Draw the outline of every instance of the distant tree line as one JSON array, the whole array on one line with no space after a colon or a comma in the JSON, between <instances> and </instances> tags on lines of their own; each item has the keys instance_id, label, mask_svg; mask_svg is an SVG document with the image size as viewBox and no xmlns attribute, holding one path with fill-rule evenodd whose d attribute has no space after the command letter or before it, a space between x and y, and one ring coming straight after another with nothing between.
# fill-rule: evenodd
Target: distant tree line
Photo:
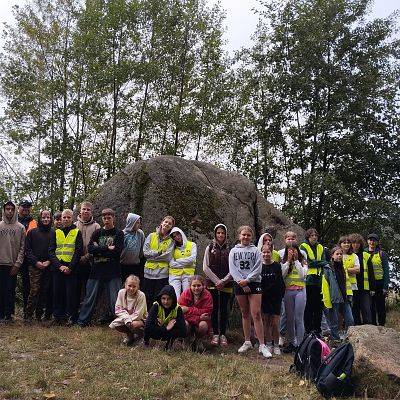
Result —
<instances>
[{"instance_id":1,"label":"distant tree line","mask_svg":"<svg viewBox=\"0 0 400 400\"><path fill-rule=\"evenodd\" d=\"M366 19L373 0L318 0L260 1L259 23L254 34L254 45L230 57L224 48L224 11L217 5L210 7L206 0L31 0L25 7L14 7L15 23L5 26L5 43L0 61L1 93L5 109L1 124L0 137L4 144L0 149L0 198L29 196L38 207L45 204L55 210L73 206L129 163L161 154L171 154L215 163L223 168L238 170L250 178L264 195L305 228L316 227L325 243L332 243L343 233L355 231L363 233L373 230L381 234L396 263L400 252L400 144L399 129L400 43L396 32L398 21L396 14L382 19ZM19 173L25 162L31 167L28 173Z\"/></svg>"}]
</instances>

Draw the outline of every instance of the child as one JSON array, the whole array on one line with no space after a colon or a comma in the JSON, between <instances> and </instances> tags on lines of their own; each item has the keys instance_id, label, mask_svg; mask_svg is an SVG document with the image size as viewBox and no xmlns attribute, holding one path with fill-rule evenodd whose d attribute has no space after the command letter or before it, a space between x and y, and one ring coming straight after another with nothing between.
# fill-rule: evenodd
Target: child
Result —
<instances>
[{"instance_id":1,"label":"child","mask_svg":"<svg viewBox=\"0 0 400 400\"><path fill-rule=\"evenodd\" d=\"M343 265L343 251L338 245L331 250L331 260L330 264L326 264L323 269L322 284L323 303L327 310L327 315L332 337L335 340L340 340L338 325L339 306L342 305L346 327L354 325L354 322L350 305L349 298L352 293L350 283L347 278L348 274Z\"/></svg>"},{"instance_id":2,"label":"child","mask_svg":"<svg viewBox=\"0 0 400 400\"><path fill-rule=\"evenodd\" d=\"M272 247L268 244L264 244L262 247L262 252L263 262L261 275L262 299L262 305L264 328L266 340L266 344L269 348L271 353L273 352L276 356L281 354L279 346L279 321L280 317L282 300L285 292L285 284L282 277L282 271L280 263L273 260L272 255Z\"/></svg>"},{"instance_id":3,"label":"child","mask_svg":"<svg viewBox=\"0 0 400 400\"><path fill-rule=\"evenodd\" d=\"M350 282L351 288L353 292L357 289L357 281L356 276L360 271L360 263L359 259L356 254L353 253L351 241L349 236L342 236L339 240L339 246L341 247L343 254L343 265L346 270L348 274L348 278Z\"/></svg>"},{"instance_id":4,"label":"child","mask_svg":"<svg viewBox=\"0 0 400 400\"><path fill-rule=\"evenodd\" d=\"M148 310L151 307L158 293L164 286L168 284L169 270L169 263L172 257L172 253L174 246L173 241L170 235L171 230L175 224L175 219L171 216L165 216L155 231L148 235L143 246L143 253L147 260L144 269L143 290L146 296Z\"/></svg>"},{"instance_id":5,"label":"child","mask_svg":"<svg viewBox=\"0 0 400 400\"><path fill-rule=\"evenodd\" d=\"M185 290L189 288L189 279L195 274L195 270L197 253L197 248L195 243L188 240L182 230L176 227L171 229L170 235L174 242L174 249L172 254L172 258L169 264L169 284L174 287L177 298Z\"/></svg>"},{"instance_id":6,"label":"child","mask_svg":"<svg viewBox=\"0 0 400 400\"><path fill-rule=\"evenodd\" d=\"M300 249L305 251L307 254L308 269L306 281L306 294L307 300L304 315L304 321L306 333L314 332L320 335L323 309L323 305L321 291L321 270L328 261L329 259L329 254L325 254L327 250L318 242L318 233L316 229L311 228L307 230L305 236L307 240L300 245Z\"/></svg>"},{"instance_id":7,"label":"child","mask_svg":"<svg viewBox=\"0 0 400 400\"><path fill-rule=\"evenodd\" d=\"M190 287L184 290L180 296L178 302L183 312L188 330L193 329L197 337L201 338L207 335L211 328L211 323L210 318L213 308L213 302L211 294L205 287L205 281L203 277L199 275L195 275L190 278Z\"/></svg>"},{"instance_id":8,"label":"child","mask_svg":"<svg viewBox=\"0 0 400 400\"><path fill-rule=\"evenodd\" d=\"M364 238L360 234L354 233L349 236L354 254L356 254L359 260L360 268L360 272L356 275L357 283L357 290L353 292L353 306L352 308L354 321L355 325L367 324L371 324L372 320L371 315L371 301L368 268L367 262L369 257L368 253L364 252L365 242Z\"/></svg>"},{"instance_id":9,"label":"child","mask_svg":"<svg viewBox=\"0 0 400 400\"><path fill-rule=\"evenodd\" d=\"M214 240L206 247L203 262L203 270L207 278L207 287L211 294L213 299L213 309L211 318L213 333L211 344L215 346L227 346L228 343L225 335L228 318L228 304L231 298L233 290L232 287L232 279L229 270L229 258L230 246L227 240L227 230L226 226L222 224L218 224L214 229Z\"/></svg>"},{"instance_id":10,"label":"child","mask_svg":"<svg viewBox=\"0 0 400 400\"><path fill-rule=\"evenodd\" d=\"M135 335L139 335L143 332L144 322L147 312L146 299L144 293L139 290L140 280L136 275L130 275L126 278L124 288L118 292L117 300L115 306L115 312L116 318L110 323L109 327L127 335L125 342L128 346L134 345Z\"/></svg>"},{"instance_id":11,"label":"child","mask_svg":"<svg viewBox=\"0 0 400 400\"><path fill-rule=\"evenodd\" d=\"M30 286L30 292L26 309L26 316L27 321L32 321L34 312L38 322L43 316L50 287L51 276L50 269L50 258L48 250L51 237L55 234L52 228L52 221L51 212L47 210L40 211L38 222L38 227L34 228L28 232L26 239L26 258L29 264Z\"/></svg>"},{"instance_id":12,"label":"child","mask_svg":"<svg viewBox=\"0 0 400 400\"><path fill-rule=\"evenodd\" d=\"M269 358L272 356L264 341L264 335L263 324L261 314L261 300L262 296L261 281L261 272L262 268L260 251L251 243L254 233L251 227L247 226L241 226L238 230L238 235L239 243L229 252L229 271L234 281L234 290L242 315L242 323L245 340L243 344L238 350L239 353L243 353L249 350L253 347L250 340L251 322L250 313L253 320L257 338L259 341L259 351L264 357Z\"/></svg>"},{"instance_id":13,"label":"child","mask_svg":"<svg viewBox=\"0 0 400 400\"><path fill-rule=\"evenodd\" d=\"M271 247L272 251L272 261L275 262L280 262L280 256L277 250L274 249L273 242L273 238L271 234L267 232L261 235L259 239L258 244L257 246L261 253L264 245L268 245Z\"/></svg>"},{"instance_id":14,"label":"child","mask_svg":"<svg viewBox=\"0 0 400 400\"><path fill-rule=\"evenodd\" d=\"M158 340L162 340L166 341L165 349L167 350L171 348L175 339L186 337L187 332L186 325L181 307L177 303L176 294L174 288L170 285L165 285L158 295L148 314L145 325L144 336L144 345L148 347L150 338Z\"/></svg>"},{"instance_id":15,"label":"child","mask_svg":"<svg viewBox=\"0 0 400 400\"><path fill-rule=\"evenodd\" d=\"M286 288L284 298L286 321L288 346L283 349L283 353L290 353L296 351L298 346L302 340L305 332L304 325L304 313L306 302L306 297L305 280L308 268L303 263L303 255L299 248L296 244L288 244L285 249L282 261L282 275L284 279Z\"/></svg>"},{"instance_id":16,"label":"child","mask_svg":"<svg viewBox=\"0 0 400 400\"><path fill-rule=\"evenodd\" d=\"M141 219L140 215L129 213L126 220L126 226L124 230L124 248L122 252L120 261L121 265L121 275L122 281L125 281L128 276L132 274L135 275L141 279L143 278L143 264L140 263L143 256L143 247L145 239L143 231L140 229L141 223Z\"/></svg>"}]
</instances>

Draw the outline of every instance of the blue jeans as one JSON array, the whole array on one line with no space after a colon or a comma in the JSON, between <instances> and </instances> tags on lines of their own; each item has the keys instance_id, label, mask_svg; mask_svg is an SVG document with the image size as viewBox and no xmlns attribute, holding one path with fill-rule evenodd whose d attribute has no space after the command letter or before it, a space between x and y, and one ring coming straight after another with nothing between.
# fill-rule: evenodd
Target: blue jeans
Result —
<instances>
[{"instance_id":1,"label":"blue jeans","mask_svg":"<svg viewBox=\"0 0 400 400\"><path fill-rule=\"evenodd\" d=\"M331 333L332 338L337 340L340 339L339 333L338 322L338 317L340 309L342 309L346 330L350 326L354 326L354 321L351 308L350 302L346 301L345 303L336 303L332 304L332 308L328 309L327 315Z\"/></svg>"},{"instance_id":2,"label":"blue jeans","mask_svg":"<svg viewBox=\"0 0 400 400\"><path fill-rule=\"evenodd\" d=\"M108 301L108 315L115 315L115 305L117 298L118 293L121 288L121 282L120 278L112 278L107 280L97 279L88 279L86 287L86 293L84 301L80 311L78 320L78 324L84 326L90 324L92 315L94 311L96 304L99 292L103 285L107 293Z\"/></svg>"}]
</instances>

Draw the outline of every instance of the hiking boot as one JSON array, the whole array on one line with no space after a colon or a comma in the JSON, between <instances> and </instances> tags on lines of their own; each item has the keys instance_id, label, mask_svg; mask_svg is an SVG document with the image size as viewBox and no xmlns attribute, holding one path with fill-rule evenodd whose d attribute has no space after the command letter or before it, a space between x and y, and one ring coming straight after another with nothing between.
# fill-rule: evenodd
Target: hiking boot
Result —
<instances>
[{"instance_id":1,"label":"hiking boot","mask_svg":"<svg viewBox=\"0 0 400 400\"><path fill-rule=\"evenodd\" d=\"M218 335L213 335L212 339L210 343L210 344L214 346L218 346L220 341L220 336Z\"/></svg>"},{"instance_id":2,"label":"hiking boot","mask_svg":"<svg viewBox=\"0 0 400 400\"><path fill-rule=\"evenodd\" d=\"M273 354L279 356L281 355L281 350L279 346L273 346Z\"/></svg>"},{"instance_id":3,"label":"hiking boot","mask_svg":"<svg viewBox=\"0 0 400 400\"><path fill-rule=\"evenodd\" d=\"M259 347L259 353L260 353L266 358L271 358L272 356L272 355L268 348L265 344L261 344Z\"/></svg>"},{"instance_id":4,"label":"hiking boot","mask_svg":"<svg viewBox=\"0 0 400 400\"><path fill-rule=\"evenodd\" d=\"M220 345L223 347L229 346L228 345L227 339L225 335L221 335L220 338Z\"/></svg>"},{"instance_id":5,"label":"hiking boot","mask_svg":"<svg viewBox=\"0 0 400 400\"><path fill-rule=\"evenodd\" d=\"M291 342L289 345L283 348L282 352L286 354L292 353L296 352L297 348L297 346L294 346Z\"/></svg>"},{"instance_id":6,"label":"hiking boot","mask_svg":"<svg viewBox=\"0 0 400 400\"><path fill-rule=\"evenodd\" d=\"M238 353L244 353L253 348L252 343L249 341L245 341L242 345L238 350Z\"/></svg>"}]
</instances>

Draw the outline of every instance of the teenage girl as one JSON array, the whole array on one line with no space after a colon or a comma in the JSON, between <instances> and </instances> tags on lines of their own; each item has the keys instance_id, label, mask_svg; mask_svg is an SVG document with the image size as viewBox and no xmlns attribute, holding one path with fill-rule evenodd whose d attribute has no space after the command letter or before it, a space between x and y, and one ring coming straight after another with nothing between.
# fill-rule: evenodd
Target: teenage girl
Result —
<instances>
[{"instance_id":1,"label":"teenage girl","mask_svg":"<svg viewBox=\"0 0 400 400\"><path fill-rule=\"evenodd\" d=\"M123 343L129 346L133 344L136 337L134 336L140 336L143 332L145 318L147 314L147 308L145 294L139 290L140 281L138 277L134 275L129 275L125 281L124 289L119 290L115 307L116 320L115 318L108 327L115 329L119 332L125 333L127 336Z\"/></svg>"},{"instance_id":2,"label":"teenage girl","mask_svg":"<svg viewBox=\"0 0 400 400\"><path fill-rule=\"evenodd\" d=\"M157 295L164 286L168 285L169 271L169 263L172 257L172 253L174 248L174 244L172 238L170 237L170 233L175 224L175 219L171 216L165 216L155 231L148 235L143 246L143 253L147 260L144 269L144 275L143 290L146 296L148 310L151 307Z\"/></svg>"},{"instance_id":3,"label":"teenage girl","mask_svg":"<svg viewBox=\"0 0 400 400\"><path fill-rule=\"evenodd\" d=\"M254 233L252 228L248 226L241 226L238 230L238 235L239 243L230 251L229 258L229 271L234 281L234 290L242 315L242 322L245 341L242 346L238 349L238 353L243 353L249 350L253 347L250 340L251 326L251 322L250 313L253 320L257 338L259 341L259 351L263 356L268 358L272 356L265 343L263 325L261 314L261 301L262 297L261 280L261 273L262 267L260 251L251 242L254 237Z\"/></svg>"},{"instance_id":4,"label":"teenage girl","mask_svg":"<svg viewBox=\"0 0 400 400\"><path fill-rule=\"evenodd\" d=\"M214 229L214 240L206 247L203 262L203 270L206 276L207 288L211 293L213 300L213 309L211 318L213 333L211 344L215 346L219 344L222 346L227 346L226 330L228 319L228 305L233 293L231 276L229 272L229 258L230 246L227 239L227 230L226 226L222 224L218 224Z\"/></svg>"},{"instance_id":5,"label":"teenage girl","mask_svg":"<svg viewBox=\"0 0 400 400\"><path fill-rule=\"evenodd\" d=\"M354 255L352 248L352 244L349 236L342 236L339 240L339 246L341 247L343 254L343 265L346 270L348 274L349 279L351 288L353 292L357 289L357 280L356 276L360 271L360 263L359 259L355 253Z\"/></svg>"},{"instance_id":6,"label":"teenage girl","mask_svg":"<svg viewBox=\"0 0 400 400\"><path fill-rule=\"evenodd\" d=\"M257 247L262 253L262 249L264 245L268 245L271 247L272 251L272 260L275 262L280 262L280 256L277 250L274 249L273 241L273 237L270 233L266 232L260 236Z\"/></svg>"},{"instance_id":7,"label":"teenage girl","mask_svg":"<svg viewBox=\"0 0 400 400\"><path fill-rule=\"evenodd\" d=\"M183 312L187 327L188 332L193 331L198 338L206 336L211 329L211 315L213 308L213 301L210 293L205 286L205 281L203 277L199 275L195 275L190 278L190 284L189 288L185 289L180 296L178 302Z\"/></svg>"},{"instance_id":8,"label":"teenage girl","mask_svg":"<svg viewBox=\"0 0 400 400\"><path fill-rule=\"evenodd\" d=\"M303 262L304 256L297 244L287 244L285 250L281 264L282 268L282 275L284 279L286 288L284 297L284 301L286 320L287 340L288 344L283 350L284 354L296 351L297 347L302 340L305 332L304 325L304 312L306 304L306 296L305 281L308 268Z\"/></svg>"},{"instance_id":9,"label":"teenage girl","mask_svg":"<svg viewBox=\"0 0 400 400\"><path fill-rule=\"evenodd\" d=\"M279 346L279 321L280 317L282 300L285 292L285 284L282 277L282 271L280 263L273 260L272 257L272 245L264 244L262 248L262 254L263 262L261 275L262 297L262 307L264 327L267 348L268 347L270 352L276 355L280 355L281 353Z\"/></svg>"}]
</instances>

